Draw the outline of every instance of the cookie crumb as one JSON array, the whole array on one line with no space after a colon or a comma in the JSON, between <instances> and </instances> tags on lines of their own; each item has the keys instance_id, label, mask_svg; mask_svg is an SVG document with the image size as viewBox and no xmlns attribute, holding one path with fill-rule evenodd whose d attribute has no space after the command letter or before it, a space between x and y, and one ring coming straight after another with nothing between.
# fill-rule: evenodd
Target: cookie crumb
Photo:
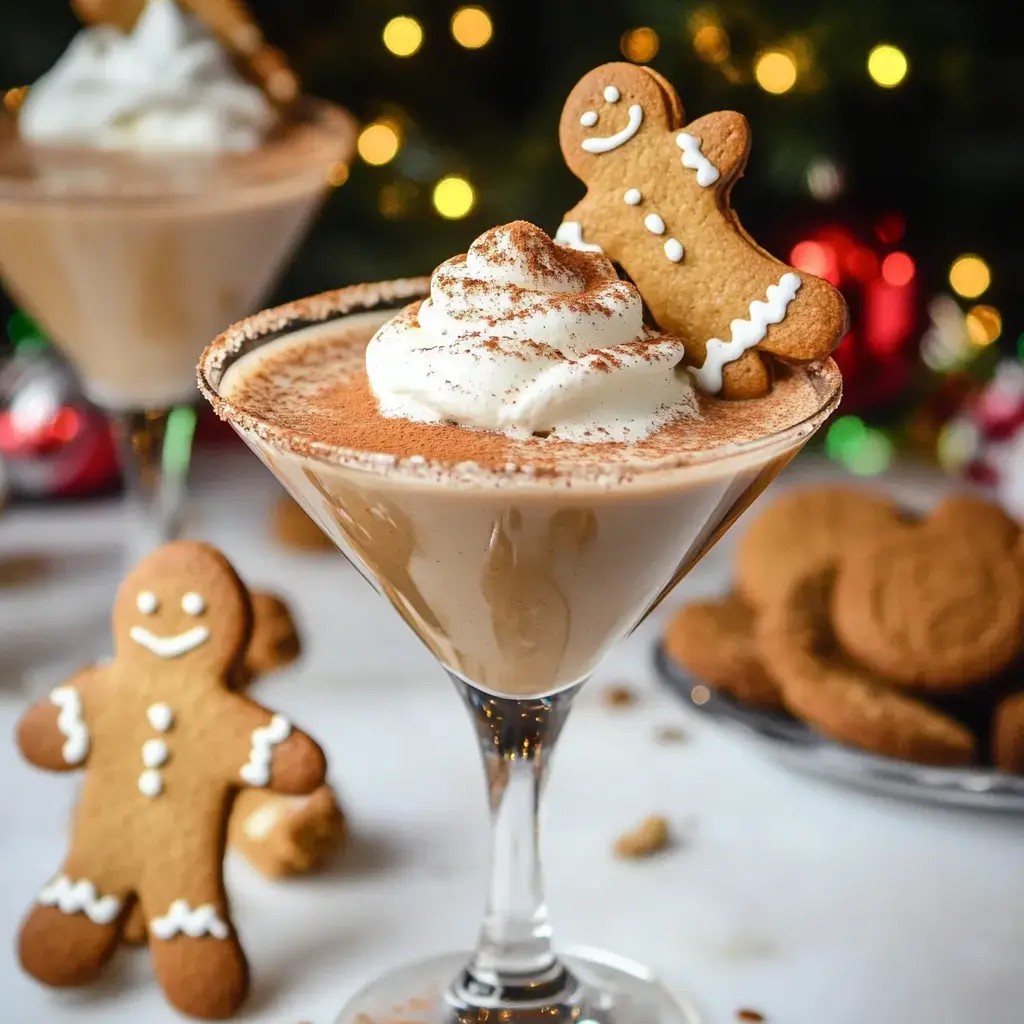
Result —
<instances>
[{"instance_id":1,"label":"cookie crumb","mask_svg":"<svg viewBox=\"0 0 1024 1024\"><path fill-rule=\"evenodd\" d=\"M613 684L606 687L603 693L603 703L610 708L621 708L633 706L638 702L639 696L634 688L625 684Z\"/></svg>"},{"instance_id":2,"label":"cookie crumb","mask_svg":"<svg viewBox=\"0 0 1024 1024\"><path fill-rule=\"evenodd\" d=\"M637 859L650 856L666 849L670 845L671 837L667 820L663 816L650 815L637 828L620 836L614 844L614 852L617 857L628 859Z\"/></svg>"},{"instance_id":3,"label":"cookie crumb","mask_svg":"<svg viewBox=\"0 0 1024 1024\"><path fill-rule=\"evenodd\" d=\"M689 738L688 733L682 728L678 726L658 726L654 731L654 739L656 743L665 745L682 744L687 742Z\"/></svg>"},{"instance_id":4,"label":"cookie crumb","mask_svg":"<svg viewBox=\"0 0 1024 1024\"><path fill-rule=\"evenodd\" d=\"M758 1011L747 1008L740 1008L736 1014L736 1019L740 1021L757 1023L766 1021L766 1017Z\"/></svg>"}]
</instances>

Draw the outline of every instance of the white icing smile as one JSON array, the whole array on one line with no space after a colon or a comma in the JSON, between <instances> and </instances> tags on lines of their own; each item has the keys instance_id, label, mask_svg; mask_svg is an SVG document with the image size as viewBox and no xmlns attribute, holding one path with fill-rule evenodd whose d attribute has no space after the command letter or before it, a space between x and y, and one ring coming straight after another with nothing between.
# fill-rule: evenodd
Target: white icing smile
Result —
<instances>
[{"instance_id":1,"label":"white icing smile","mask_svg":"<svg viewBox=\"0 0 1024 1024\"><path fill-rule=\"evenodd\" d=\"M583 140L580 146L584 151L595 154L608 152L619 147L627 142L635 136L643 121L643 109L638 103L629 107L629 119L627 125L614 135L603 137L590 137Z\"/></svg>"},{"instance_id":2,"label":"white icing smile","mask_svg":"<svg viewBox=\"0 0 1024 1024\"><path fill-rule=\"evenodd\" d=\"M208 640L210 633L208 627L198 625L183 633L167 637L158 636L144 627L138 626L131 627L129 634L132 640L159 657L167 659L179 657L197 648Z\"/></svg>"}]
</instances>

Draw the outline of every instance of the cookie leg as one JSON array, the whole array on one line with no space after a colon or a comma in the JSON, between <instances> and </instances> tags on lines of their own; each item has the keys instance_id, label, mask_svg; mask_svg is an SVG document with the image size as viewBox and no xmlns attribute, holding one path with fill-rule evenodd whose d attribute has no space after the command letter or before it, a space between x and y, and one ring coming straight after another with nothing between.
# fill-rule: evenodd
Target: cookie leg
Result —
<instances>
[{"instance_id":1,"label":"cookie leg","mask_svg":"<svg viewBox=\"0 0 1024 1024\"><path fill-rule=\"evenodd\" d=\"M20 964L25 971L42 983L55 987L70 987L83 986L94 982L115 951L121 937L124 917L124 911L107 923L98 923L82 912L69 913L56 906L37 905L29 913L22 924L18 943Z\"/></svg>"},{"instance_id":2,"label":"cookie leg","mask_svg":"<svg viewBox=\"0 0 1024 1024\"><path fill-rule=\"evenodd\" d=\"M156 975L168 1001L182 1013L204 1020L222 1020L233 1016L245 1000L249 985L248 965L228 915L224 894L198 891L168 901L165 894L141 893L141 900L148 919L149 947Z\"/></svg>"},{"instance_id":3,"label":"cookie leg","mask_svg":"<svg viewBox=\"0 0 1024 1024\"><path fill-rule=\"evenodd\" d=\"M126 944L135 945L141 945L145 943L147 938L147 928L144 913L140 902L136 901L127 917L123 934L123 940Z\"/></svg>"}]
</instances>

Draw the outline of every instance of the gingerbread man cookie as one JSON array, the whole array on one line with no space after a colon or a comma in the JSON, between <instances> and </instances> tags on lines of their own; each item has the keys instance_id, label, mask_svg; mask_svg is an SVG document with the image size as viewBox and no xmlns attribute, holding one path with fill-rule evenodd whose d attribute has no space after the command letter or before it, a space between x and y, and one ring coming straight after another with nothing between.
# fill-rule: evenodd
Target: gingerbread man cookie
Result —
<instances>
[{"instance_id":1,"label":"gingerbread man cookie","mask_svg":"<svg viewBox=\"0 0 1024 1024\"><path fill-rule=\"evenodd\" d=\"M747 119L735 112L714 112L685 125L681 101L669 83L651 69L625 63L610 63L592 70L572 89L560 121L560 145L570 170L588 186L585 198L565 216L555 240L574 247L602 251L630 274L660 328L683 339L692 374L704 391L732 398L756 397L768 392L772 371L762 352L789 363L806 363L826 358L847 331L847 309L841 294L825 281L787 266L760 248L746 233L728 204L732 187L743 171L751 145Z\"/></svg>"},{"instance_id":2,"label":"gingerbread man cookie","mask_svg":"<svg viewBox=\"0 0 1024 1024\"><path fill-rule=\"evenodd\" d=\"M185 541L168 544L142 561L122 583L113 610L115 660L80 674L29 709L17 728L20 750L31 763L50 770L86 770L69 851L59 872L42 888L21 929L18 948L23 968L37 979L52 986L80 986L94 981L117 947L134 905L142 906L156 975L170 1003L183 1012L202 1019L224 1019L239 1009L248 989L248 966L231 921L222 875L229 812L237 790L250 786L290 795L310 794L324 782L325 757L316 743L287 720L229 688L246 650L253 619L247 591L223 555L206 545Z\"/></svg>"}]
</instances>

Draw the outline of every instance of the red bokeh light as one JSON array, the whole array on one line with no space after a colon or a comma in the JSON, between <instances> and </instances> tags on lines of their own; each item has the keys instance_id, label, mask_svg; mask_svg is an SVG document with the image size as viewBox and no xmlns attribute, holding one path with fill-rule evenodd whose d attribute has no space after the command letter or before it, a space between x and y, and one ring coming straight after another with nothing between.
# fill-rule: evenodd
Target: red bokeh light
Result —
<instances>
[{"instance_id":1,"label":"red bokeh light","mask_svg":"<svg viewBox=\"0 0 1024 1024\"><path fill-rule=\"evenodd\" d=\"M878 276L879 270L879 261L877 255L867 247L857 246L846 255L845 266L848 273L859 281L866 282Z\"/></svg>"},{"instance_id":2,"label":"red bokeh light","mask_svg":"<svg viewBox=\"0 0 1024 1024\"><path fill-rule=\"evenodd\" d=\"M905 232L906 226L905 220L899 213L890 213L883 216L877 223L875 227L875 233L879 240L887 245L893 245L901 240Z\"/></svg>"},{"instance_id":3,"label":"red bokeh light","mask_svg":"<svg viewBox=\"0 0 1024 1024\"><path fill-rule=\"evenodd\" d=\"M881 269L881 274L886 283L898 287L907 285L914 278L916 270L914 262L910 256L903 252L894 252L886 256L882 262Z\"/></svg>"},{"instance_id":4,"label":"red bokeh light","mask_svg":"<svg viewBox=\"0 0 1024 1024\"><path fill-rule=\"evenodd\" d=\"M805 240L796 244L792 250L790 256L791 265L806 272L825 279L835 285L839 285L839 276L838 263L833 246L810 240Z\"/></svg>"}]
</instances>

